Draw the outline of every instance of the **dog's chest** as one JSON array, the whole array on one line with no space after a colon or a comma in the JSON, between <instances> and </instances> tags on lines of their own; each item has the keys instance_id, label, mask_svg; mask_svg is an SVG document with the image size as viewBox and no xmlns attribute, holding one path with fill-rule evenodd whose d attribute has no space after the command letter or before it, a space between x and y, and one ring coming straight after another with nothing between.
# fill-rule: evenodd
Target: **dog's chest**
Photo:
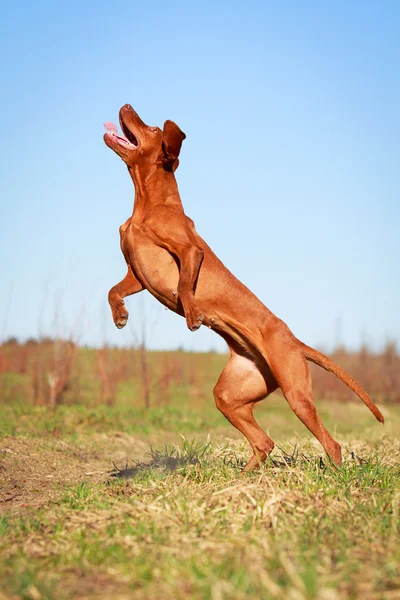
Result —
<instances>
[{"instance_id":1,"label":"dog's chest","mask_svg":"<svg viewBox=\"0 0 400 600\"><path fill-rule=\"evenodd\" d=\"M152 239L138 228L134 227L130 227L126 232L122 244L122 249L126 259L130 263L133 270L138 278L145 287L162 301L175 302L179 275L178 267L174 258L167 250L156 245Z\"/></svg>"}]
</instances>

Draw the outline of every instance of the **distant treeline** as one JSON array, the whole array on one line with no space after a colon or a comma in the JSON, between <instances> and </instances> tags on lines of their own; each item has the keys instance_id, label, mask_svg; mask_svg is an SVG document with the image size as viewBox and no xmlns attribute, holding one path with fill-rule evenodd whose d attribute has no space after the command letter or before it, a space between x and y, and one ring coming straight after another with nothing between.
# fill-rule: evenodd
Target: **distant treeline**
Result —
<instances>
[{"instance_id":1,"label":"distant treeline","mask_svg":"<svg viewBox=\"0 0 400 600\"><path fill-rule=\"evenodd\" d=\"M113 405L119 403L130 403L147 407L188 401L194 404L212 401L212 390L227 360L227 356L213 352L205 353L186 352L181 350L164 352L148 350L144 347L132 348L115 348L106 346L97 349L79 346L70 341L48 338L20 343L13 337L0 345L0 397L2 402L24 402L52 407L62 404L82 404L93 406L102 403ZM331 357L355 378L377 403L400 403L400 357L394 342L388 342L382 352L377 353L364 346L357 352L351 352L343 348L337 348ZM355 400L354 394L333 375L311 364L315 399L333 399L339 401Z\"/></svg>"}]
</instances>

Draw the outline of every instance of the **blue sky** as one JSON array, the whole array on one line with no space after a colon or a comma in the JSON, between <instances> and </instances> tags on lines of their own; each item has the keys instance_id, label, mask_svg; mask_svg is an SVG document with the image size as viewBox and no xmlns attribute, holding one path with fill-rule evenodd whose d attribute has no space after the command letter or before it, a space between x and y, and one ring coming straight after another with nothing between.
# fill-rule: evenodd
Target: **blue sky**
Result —
<instances>
[{"instance_id":1,"label":"blue sky","mask_svg":"<svg viewBox=\"0 0 400 600\"><path fill-rule=\"evenodd\" d=\"M153 348L224 349L223 341L204 328L194 334L186 330L185 322L142 294L127 300L130 317L129 327L118 332L112 323L107 302L107 290L126 274L119 247L118 227L132 211L133 189L124 164L102 142L104 120L117 121L119 107L129 101L148 124L159 125L173 118L186 133L177 176L184 205L200 233L228 267L307 343L330 349L337 339L353 348L363 340L378 348L388 338L400 339L400 185L399 181L400 147L400 5L397 1L311 2L164 2L115 4L110 2L22 2L3 7L0 36L2 62L0 107L2 121L0 215L0 337L15 335L22 339L40 334L72 334L85 343L133 344L145 322L148 344Z\"/></svg>"}]
</instances>

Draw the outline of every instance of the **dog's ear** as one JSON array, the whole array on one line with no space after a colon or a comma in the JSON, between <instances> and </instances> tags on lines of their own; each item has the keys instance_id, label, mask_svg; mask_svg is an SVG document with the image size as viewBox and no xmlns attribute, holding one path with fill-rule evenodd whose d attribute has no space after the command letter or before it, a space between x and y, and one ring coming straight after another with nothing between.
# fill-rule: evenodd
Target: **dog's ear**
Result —
<instances>
[{"instance_id":1,"label":"dog's ear","mask_svg":"<svg viewBox=\"0 0 400 600\"><path fill-rule=\"evenodd\" d=\"M170 120L168 120L164 123L162 147L163 152L162 161L166 170L175 170L179 163L178 158L183 140L186 138L185 133L181 131L177 124Z\"/></svg>"}]
</instances>

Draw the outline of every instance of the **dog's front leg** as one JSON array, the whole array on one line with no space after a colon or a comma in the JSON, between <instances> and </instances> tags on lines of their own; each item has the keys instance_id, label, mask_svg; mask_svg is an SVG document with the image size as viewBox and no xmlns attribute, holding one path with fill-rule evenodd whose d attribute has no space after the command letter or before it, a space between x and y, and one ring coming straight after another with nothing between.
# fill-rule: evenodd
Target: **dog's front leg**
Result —
<instances>
[{"instance_id":1,"label":"dog's front leg","mask_svg":"<svg viewBox=\"0 0 400 600\"><path fill-rule=\"evenodd\" d=\"M204 315L198 306L195 297L195 289L204 255L204 251L200 245L198 236L196 235L193 222L180 212L163 207L159 207L151 212L141 227L142 232L149 236L157 245L164 248L177 257L179 264L178 296L184 312L188 328L192 331L198 330L204 319Z\"/></svg>"},{"instance_id":2,"label":"dog's front leg","mask_svg":"<svg viewBox=\"0 0 400 600\"><path fill-rule=\"evenodd\" d=\"M125 307L124 298L127 296L137 293L143 290L143 286L135 276L130 266L128 264L128 272L123 280L111 288L108 295L108 299L111 309L114 322L117 328L120 329L126 325L129 314Z\"/></svg>"},{"instance_id":3,"label":"dog's front leg","mask_svg":"<svg viewBox=\"0 0 400 600\"><path fill-rule=\"evenodd\" d=\"M192 331L197 330L201 325L204 319L204 315L198 307L195 299L194 292L201 265L204 255L204 251L195 245L190 245L181 248L177 253L180 264L180 273L178 285L178 296L182 304L185 315L188 328Z\"/></svg>"}]
</instances>

